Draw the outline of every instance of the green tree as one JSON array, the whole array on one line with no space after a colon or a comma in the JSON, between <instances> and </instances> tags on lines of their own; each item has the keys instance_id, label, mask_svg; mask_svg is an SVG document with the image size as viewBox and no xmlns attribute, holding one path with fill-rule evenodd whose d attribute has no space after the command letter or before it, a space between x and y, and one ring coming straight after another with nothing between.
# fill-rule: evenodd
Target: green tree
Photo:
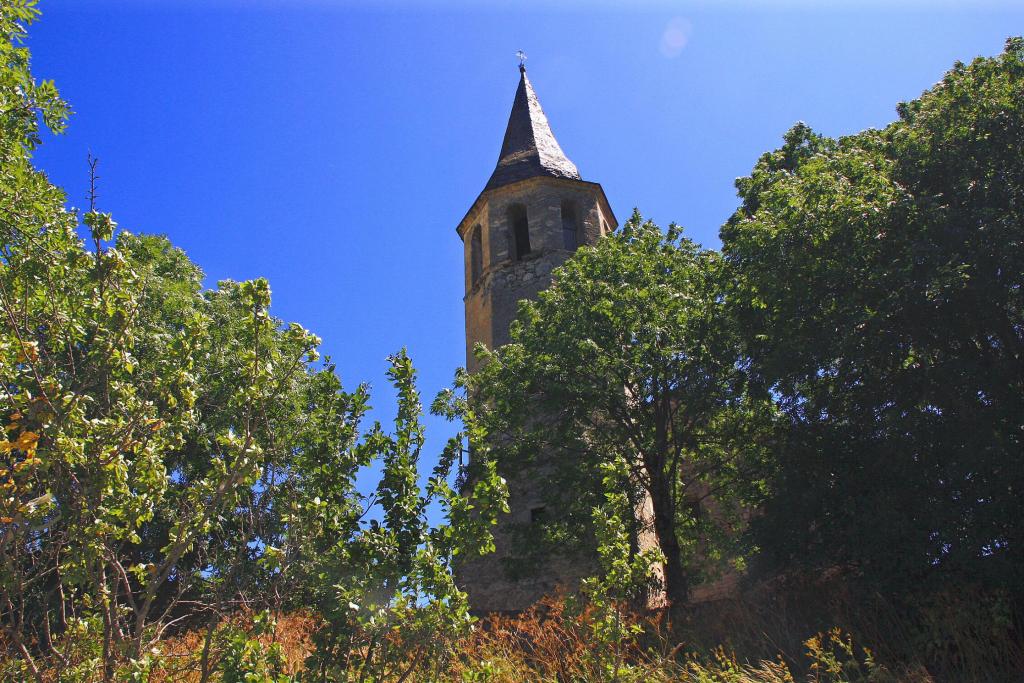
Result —
<instances>
[{"instance_id":1,"label":"green tree","mask_svg":"<svg viewBox=\"0 0 1024 683\"><path fill-rule=\"evenodd\" d=\"M421 405L411 362L404 351L389 358L391 365L388 375L398 395L398 409L391 435L378 423L340 459L315 457L302 462L297 470L304 486L288 499L288 534L281 569L294 577L295 608L314 607L326 624L316 635L317 650L307 662L310 681L404 680L416 670L437 671L452 653L453 640L467 634L472 623L465 594L454 584L452 565L457 554L487 553L494 550L490 530L505 505L506 489L488 455L482 432L467 404L461 380L435 400L433 413L462 421L464 428L452 437L421 490L419 462L424 442ZM473 485L458 493L449 485L453 468L471 445L477 462ZM380 462L381 474L377 488L368 499L354 491L356 469ZM439 506L447 522L431 527L426 516L431 506Z\"/></svg>"},{"instance_id":2,"label":"green tree","mask_svg":"<svg viewBox=\"0 0 1024 683\"><path fill-rule=\"evenodd\" d=\"M722 230L724 254L736 277L731 298L753 372L776 392L789 421L788 444L780 451L775 493L761 520L760 542L773 566L844 566L906 587L942 567L967 571L975 578L1020 579L1024 474L1021 457L1024 404L1024 321L1022 317L1024 201L1024 41L1016 37L998 57L958 64L919 99L898 106L899 120L886 128L832 140L799 123L786 135L783 147L760 158L751 175L736 182L743 204Z\"/></svg>"},{"instance_id":3,"label":"green tree","mask_svg":"<svg viewBox=\"0 0 1024 683\"><path fill-rule=\"evenodd\" d=\"M17 676L71 680L140 676L160 658L154 647L172 628L206 626L206 645L196 656L205 681L215 668L211 645L226 642L225 673L278 676L279 654L263 656L251 636L221 622L243 607L274 611L307 606L300 598L312 598L332 629L354 603L360 618L346 633L379 638L384 650L354 639L348 652L391 665L406 652L428 652L400 647L410 632L451 635L469 626L464 597L453 585L449 566L454 553L487 551L490 525L503 503L503 484L483 457L478 486L460 496L446 483L465 441L480 439L458 386L438 399L437 411L464 419L466 427L448 446L423 496L418 486L418 457L424 440L411 363L404 353L394 357L392 375L399 392L399 416L393 437L377 426L361 440L359 427L367 408L367 389L345 393L331 363L319 361L317 336L270 316L270 290L267 281L221 282L215 290L202 289L202 272L163 237L131 235L94 207L80 216L65 208L65 195L32 166L31 152L39 142L41 124L59 132L67 111L52 85L32 80L23 30L37 15L33 1L0 4L0 403L0 628ZM375 496L367 499L356 491L355 477L378 460L384 476ZM426 506L437 503L447 512L449 523L430 528L425 522ZM378 509L383 521L366 525Z\"/></svg>"},{"instance_id":4,"label":"green tree","mask_svg":"<svg viewBox=\"0 0 1024 683\"><path fill-rule=\"evenodd\" d=\"M499 460L508 472L532 466L549 475L552 508L563 512L550 521L560 543L581 535L570 527L585 527L592 509L604 506L608 466L629 463L616 487L627 492L625 518L631 518L645 496L653 503L653 530L665 561L667 592L672 601L685 601L692 583L701 539L709 543L704 558L712 558L735 533L712 534L740 527L745 506L759 499L760 463L771 415L770 402L749 395L738 359L738 339L724 308L722 258L685 238L675 224L665 233L635 213L623 229L590 248L583 248L554 274L551 286L534 302L523 302L512 330L512 343L482 357L482 368L472 379L472 389L488 419L488 430L502 451ZM701 515L702 523L687 514L685 503L702 503L715 514Z\"/></svg>"}]
</instances>

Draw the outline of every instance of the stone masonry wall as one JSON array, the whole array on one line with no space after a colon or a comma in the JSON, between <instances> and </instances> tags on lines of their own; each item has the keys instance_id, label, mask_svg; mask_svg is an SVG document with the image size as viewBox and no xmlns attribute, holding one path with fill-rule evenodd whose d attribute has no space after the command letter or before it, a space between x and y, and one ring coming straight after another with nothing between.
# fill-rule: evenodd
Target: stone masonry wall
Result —
<instances>
[{"instance_id":1,"label":"stone masonry wall","mask_svg":"<svg viewBox=\"0 0 1024 683\"><path fill-rule=\"evenodd\" d=\"M576 210L578 244L594 244L615 224L606 206L600 187L594 184L543 177L537 177L485 192L464 220L459 231L465 243L467 368L472 371L478 368L471 349L479 341L491 349L509 342L509 327L516 314L518 301L533 298L550 284L552 271L572 255L563 242L562 205L565 201L573 202ZM595 561L593 554L550 558L540 575L512 581L507 577L504 560L513 554L512 525L531 523L531 510L546 504L541 497L543 470L539 468L509 480L511 512L500 520L495 533L496 552L483 557L462 559L457 569L458 583L468 592L472 610L479 612L522 610L558 587L575 588L581 578L593 572ZM526 208L531 252L519 260L514 260L514 243L509 222L509 208L518 204ZM473 231L480 231L483 259L481 275L476 282L472 282L471 245Z\"/></svg>"},{"instance_id":2,"label":"stone masonry wall","mask_svg":"<svg viewBox=\"0 0 1024 683\"><path fill-rule=\"evenodd\" d=\"M548 177L536 177L483 192L458 228L464 244L467 369L474 372L478 365L471 350L478 341L491 349L509 342L509 327L516 314L519 300L532 299L550 284L552 272L572 254L564 248L562 229L562 202L567 200L575 203L578 226L577 244L594 244L617 226L598 184ZM513 555L512 525L530 523L531 510L548 504L541 497L544 473L542 467L510 479L510 513L501 519L495 533L496 552L483 557L462 559L456 569L459 586L468 592L471 607L475 612L520 611L559 587L573 589L582 577L591 574L597 565L593 552L576 557L561 556L550 558L540 575L513 581L506 575L505 560ZM508 209L517 203L526 209L531 253L516 261ZM728 575L717 581L693 588L694 602L719 599L735 591L736 575ZM645 499L636 512L641 527L637 542L641 549L656 547L651 500ZM481 238L482 268L475 283L472 277L472 235L478 230ZM663 596L651 595L650 604L654 607Z\"/></svg>"}]
</instances>

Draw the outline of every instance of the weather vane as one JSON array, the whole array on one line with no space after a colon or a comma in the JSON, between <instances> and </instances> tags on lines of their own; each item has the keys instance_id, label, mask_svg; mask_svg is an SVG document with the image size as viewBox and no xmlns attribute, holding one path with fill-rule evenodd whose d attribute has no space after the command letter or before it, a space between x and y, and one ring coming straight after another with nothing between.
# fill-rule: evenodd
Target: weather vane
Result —
<instances>
[{"instance_id":1,"label":"weather vane","mask_svg":"<svg viewBox=\"0 0 1024 683\"><path fill-rule=\"evenodd\" d=\"M527 56L525 52L521 50L516 51L516 55L519 60L519 66L521 70L525 69L525 63Z\"/></svg>"}]
</instances>

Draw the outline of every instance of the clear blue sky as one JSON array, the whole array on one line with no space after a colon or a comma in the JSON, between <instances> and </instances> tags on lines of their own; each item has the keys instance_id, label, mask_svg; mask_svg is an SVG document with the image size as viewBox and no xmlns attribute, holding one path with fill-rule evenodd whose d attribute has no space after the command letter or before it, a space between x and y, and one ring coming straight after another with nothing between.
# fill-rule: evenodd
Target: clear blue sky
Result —
<instances>
[{"instance_id":1,"label":"clear blue sky","mask_svg":"<svg viewBox=\"0 0 1024 683\"><path fill-rule=\"evenodd\" d=\"M386 355L406 345L418 367L425 400L450 381L455 367L464 363L462 251L454 228L481 189L495 164L517 81L515 50L527 51L529 73L557 137L586 180L601 182L620 221L636 207L663 224L675 220L706 246L718 246L717 229L737 206L733 183L799 119L828 135L847 134L893 121L896 102L916 97L956 61L999 52L1007 35L1024 33L1024 3L828 3L828 11L808 2L477 2L277 0L42 0L43 18L30 30L36 75L54 79L76 112L67 135L47 141L36 159L77 206L84 204L88 149L101 159L100 207L131 231L165 233L206 271L208 282L266 276L272 285L274 314L320 333L347 386L370 380L384 419L392 413L384 378ZM433 452L448 429L431 420Z\"/></svg>"}]
</instances>

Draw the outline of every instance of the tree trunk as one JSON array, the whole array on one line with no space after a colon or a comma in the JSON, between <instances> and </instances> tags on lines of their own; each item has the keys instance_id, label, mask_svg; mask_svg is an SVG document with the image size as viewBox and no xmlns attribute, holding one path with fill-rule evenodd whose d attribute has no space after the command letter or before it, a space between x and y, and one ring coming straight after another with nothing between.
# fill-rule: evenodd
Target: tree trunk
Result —
<instances>
[{"instance_id":1,"label":"tree trunk","mask_svg":"<svg viewBox=\"0 0 1024 683\"><path fill-rule=\"evenodd\" d=\"M657 542L665 558L664 570L666 597L671 607L678 607L687 602L689 597L689 581L681 560L681 551L676 532L676 514L672 483L679 474L675 471L665 472L669 461L669 438L672 409L671 396L666 392L660 392L654 404L655 412L655 449L642 455L647 473L654 517L654 526Z\"/></svg>"},{"instance_id":2,"label":"tree trunk","mask_svg":"<svg viewBox=\"0 0 1024 683\"><path fill-rule=\"evenodd\" d=\"M651 462L652 458L644 458L650 485L650 493L652 501L654 530L659 547L665 557L664 569L666 597L671 605L677 606L685 603L689 597L689 580L681 560L681 550L676 533L675 514L671 493L670 484L664 473L662 464L658 462Z\"/></svg>"}]
</instances>

